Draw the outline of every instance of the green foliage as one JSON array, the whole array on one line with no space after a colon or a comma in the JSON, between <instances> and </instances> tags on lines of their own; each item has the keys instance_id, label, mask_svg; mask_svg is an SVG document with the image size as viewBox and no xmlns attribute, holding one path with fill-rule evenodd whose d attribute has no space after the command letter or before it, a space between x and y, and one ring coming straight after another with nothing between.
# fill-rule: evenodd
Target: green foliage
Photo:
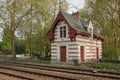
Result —
<instances>
[{"instance_id":1,"label":"green foliage","mask_svg":"<svg viewBox=\"0 0 120 80\"><path fill-rule=\"evenodd\" d=\"M11 43L10 32L8 28L7 27L3 29L2 38L3 36L2 41L8 44L10 44Z\"/></svg>"},{"instance_id":2,"label":"green foliage","mask_svg":"<svg viewBox=\"0 0 120 80\"><path fill-rule=\"evenodd\" d=\"M103 63L99 64L88 64L88 65L90 68L101 69L114 70L118 70L119 72L120 68L120 64L114 64L106 63Z\"/></svg>"},{"instance_id":3,"label":"green foliage","mask_svg":"<svg viewBox=\"0 0 120 80\"><path fill-rule=\"evenodd\" d=\"M48 32L50 28L53 23L54 19L56 16L57 15L56 12L58 12L59 7L58 6L58 1L54 0L39 0L41 1L35 0L31 0L31 3L27 5L31 6L31 13L28 17L27 15L24 20L21 25L22 25L22 28L20 28L19 33L20 36L24 36L26 43L25 41L26 47L26 52L27 50L28 54L32 54L44 56L49 56L50 50L50 43L48 39L47 38L47 32ZM62 4L65 6L62 6L62 10L63 8L66 9L68 8L68 5L65 1L65 4Z\"/></svg>"},{"instance_id":4,"label":"green foliage","mask_svg":"<svg viewBox=\"0 0 120 80\"><path fill-rule=\"evenodd\" d=\"M117 60L118 58L117 50L113 48L110 48L106 51L108 52L105 52L103 51L102 59L105 60Z\"/></svg>"},{"instance_id":5,"label":"green foliage","mask_svg":"<svg viewBox=\"0 0 120 80\"><path fill-rule=\"evenodd\" d=\"M0 49L2 49L2 44L0 42Z\"/></svg>"},{"instance_id":6,"label":"green foliage","mask_svg":"<svg viewBox=\"0 0 120 80\"><path fill-rule=\"evenodd\" d=\"M1 41L0 44L0 49L10 50L11 48L11 44Z\"/></svg>"},{"instance_id":7,"label":"green foliage","mask_svg":"<svg viewBox=\"0 0 120 80\"><path fill-rule=\"evenodd\" d=\"M11 58L0 58L0 61L11 62L27 62L31 63L29 62L34 63L42 63L49 64L50 62L49 58L48 60L42 59L43 60L37 59L31 59L31 60L28 58L19 58L15 59Z\"/></svg>"},{"instance_id":8,"label":"green foliage","mask_svg":"<svg viewBox=\"0 0 120 80\"><path fill-rule=\"evenodd\" d=\"M77 59L73 59L73 62L75 66L79 66L80 64L79 65L79 60Z\"/></svg>"},{"instance_id":9,"label":"green foliage","mask_svg":"<svg viewBox=\"0 0 120 80\"><path fill-rule=\"evenodd\" d=\"M85 6L81 11L80 9L81 14L81 18L82 16L85 20L87 16L89 18L92 20L92 21L94 25L94 28L95 26L98 30L99 29L101 36L103 36L105 40L104 40L103 45L103 49L106 53L107 51L107 54L103 54L106 56L110 54L113 56L115 55L113 54L111 53L115 53L116 56L116 53L119 54L120 54L119 52L120 48L120 12L119 14L120 10L120 0L85 0ZM110 51L109 47L112 46L113 48L111 51ZM116 52L112 52L114 51ZM112 57L111 59L113 59ZM114 50L113 49L114 49L116 50Z\"/></svg>"},{"instance_id":10,"label":"green foliage","mask_svg":"<svg viewBox=\"0 0 120 80\"><path fill-rule=\"evenodd\" d=\"M26 45L24 44L24 40L20 40L18 41L17 41L15 46L16 50L16 53L19 54L25 54L26 52Z\"/></svg>"},{"instance_id":11,"label":"green foliage","mask_svg":"<svg viewBox=\"0 0 120 80\"><path fill-rule=\"evenodd\" d=\"M84 8L80 10L80 15L82 18L83 19L89 19L88 10L89 9Z\"/></svg>"},{"instance_id":12,"label":"green foliage","mask_svg":"<svg viewBox=\"0 0 120 80\"><path fill-rule=\"evenodd\" d=\"M11 48L11 43L10 32L8 28L7 27L3 29L2 38L3 36L1 43L0 41L1 49L3 49L10 50Z\"/></svg>"},{"instance_id":13,"label":"green foliage","mask_svg":"<svg viewBox=\"0 0 120 80\"><path fill-rule=\"evenodd\" d=\"M48 53L50 52L50 43L46 36L48 31L53 23L54 19L56 16L59 9L58 2L57 0L13 0L15 1L9 0L5 0L5 4L3 4L2 5L3 1L0 1L2 8L1 6L0 11L0 17L2 24L2 28L4 29L3 34L3 41L10 44L11 46L12 53L14 58L15 58L15 51L16 51L18 52L16 53L22 53L25 51L22 49L26 48L26 52L31 55L31 53L35 52L36 53L40 54L44 56L49 55ZM19 39L24 39L25 41L25 46L22 44L15 43L17 39L18 35L19 37ZM66 2L65 1L63 5L62 3L62 9L64 9L66 11L68 8L68 3ZM17 32L17 36L16 38L16 34ZM14 49L16 46L16 50ZM5 5L7 6L4 6ZM5 13L7 14L4 14Z\"/></svg>"},{"instance_id":14,"label":"green foliage","mask_svg":"<svg viewBox=\"0 0 120 80\"><path fill-rule=\"evenodd\" d=\"M100 60L99 61L99 62L108 63L114 63L119 64L120 62L120 60L108 60L102 59Z\"/></svg>"}]
</instances>

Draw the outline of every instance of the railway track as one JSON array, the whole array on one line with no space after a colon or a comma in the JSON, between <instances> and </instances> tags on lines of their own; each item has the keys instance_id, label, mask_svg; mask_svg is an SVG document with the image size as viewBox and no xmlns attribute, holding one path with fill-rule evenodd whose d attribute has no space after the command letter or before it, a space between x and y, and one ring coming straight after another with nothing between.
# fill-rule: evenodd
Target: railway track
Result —
<instances>
[{"instance_id":1,"label":"railway track","mask_svg":"<svg viewBox=\"0 0 120 80\"><path fill-rule=\"evenodd\" d=\"M0 68L5 69L7 69L19 71L23 72L28 73L34 74L47 76L61 79L66 79L71 80L82 79L78 76L77 77L73 76L68 76L51 74L47 74L43 72L44 73L36 72L35 71L35 70L39 70L54 71L59 72L72 74L76 75L85 75L95 77L104 78L111 79L120 80L120 72L114 72L99 70L98 71L90 69L82 69L71 67L67 67L63 66L65 67L60 66L56 66L43 64L36 64L22 63L5 62L0 62L0 64L2 64L0 67ZM22 67L25 68L34 69L34 71L30 71L26 69L21 69ZM8 66L9 64L9 68Z\"/></svg>"},{"instance_id":2,"label":"railway track","mask_svg":"<svg viewBox=\"0 0 120 80\"><path fill-rule=\"evenodd\" d=\"M27 69L24 68L26 67L21 67L10 65L12 64L6 64L8 65L4 64L1 63L0 68L1 69L3 69L1 70L0 71L2 71L4 69L15 71L25 73L29 74L27 73L37 75L42 76L40 75L45 76L52 78L53 78L55 79L50 79L52 80L56 79L55 80L57 79L60 80L58 79L62 80L60 79L64 80L62 79L69 80L76 80L81 78L70 77L69 75L69 77L67 76L59 75L51 74L51 72L47 73L42 71L43 72L36 71L35 72L33 68L33 70ZM25 80L27 79L28 80L44 80L42 79L28 79L26 78ZM10 76L16 77L18 76L11 75ZM9 75L9 74L8 73L8 75ZM45 78L45 80L46 80L46 79ZM48 80L48 79L47 78L47 80Z\"/></svg>"},{"instance_id":3,"label":"railway track","mask_svg":"<svg viewBox=\"0 0 120 80\"><path fill-rule=\"evenodd\" d=\"M7 70L10 70L20 72L24 73L23 72L28 74L32 74L40 76L42 76L40 75L52 78L55 78L50 80L61 79L74 80L76 79L71 77L60 76L56 75L58 76L49 74L44 73L40 73L26 70L19 69L15 69L6 67L0 67L3 71L3 69ZM43 80L39 78L34 79L34 78L25 77L16 75L11 73L7 73L2 71L1 73L0 71L0 73L11 76L18 78L20 78L22 80Z\"/></svg>"},{"instance_id":4,"label":"railway track","mask_svg":"<svg viewBox=\"0 0 120 80\"><path fill-rule=\"evenodd\" d=\"M31 79L31 78L18 75L11 73L7 73L3 71L0 71L0 75L1 74L14 77L14 78L18 78L16 80L20 79L21 80L33 80L35 79Z\"/></svg>"}]
</instances>

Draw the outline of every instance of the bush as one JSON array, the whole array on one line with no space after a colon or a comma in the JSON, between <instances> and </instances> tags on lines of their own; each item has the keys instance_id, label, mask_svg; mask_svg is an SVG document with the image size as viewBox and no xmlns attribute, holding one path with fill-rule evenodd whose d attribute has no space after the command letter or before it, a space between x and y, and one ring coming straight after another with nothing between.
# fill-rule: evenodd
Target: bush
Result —
<instances>
[{"instance_id":1,"label":"bush","mask_svg":"<svg viewBox=\"0 0 120 80\"><path fill-rule=\"evenodd\" d=\"M106 52L103 52L102 60L117 60L118 57L117 50L113 48L109 48Z\"/></svg>"},{"instance_id":2,"label":"bush","mask_svg":"<svg viewBox=\"0 0 120 80\"><path fill-rule=\"evenodd\" d=\"M99 62L111 63L115 63L120 64L120 61L118 60L106 60L102 59L98 61L101 61Z\"/></svg>"},{"instance_id":3,"label":"bush","mask_svg":"<svg viewBox=\"0 0 120 80\"><path fill-rule=\"evenodd\" d=\"M17 43L16 41L15 49L17 54L22 54L26 53L26 47L24 43L21 42L23 41L18 41Z\"/></svg>"},{"instance_id":4,"label":"bush","mask_svg":"<svg viewBox=\"0 0 120 80\"><path fill-rule=\"evenodd\" d=\"M78 66L79 64L79 60L77 59L73 59L73 62L75 66Z\"/></svg>"},{"instance_id":5,"label":"bush","mask_svg":"<svg viewBox=\"0 0 120 80\"><path fill-rule=\"evenodd\" d=\"M118 70L119 72L120 68L120 65L118 63L117 65L109 63L105 63L103 64L89 64L88 66L91 68L100 69L113 70Z\"/></svg>"}]
</instances>

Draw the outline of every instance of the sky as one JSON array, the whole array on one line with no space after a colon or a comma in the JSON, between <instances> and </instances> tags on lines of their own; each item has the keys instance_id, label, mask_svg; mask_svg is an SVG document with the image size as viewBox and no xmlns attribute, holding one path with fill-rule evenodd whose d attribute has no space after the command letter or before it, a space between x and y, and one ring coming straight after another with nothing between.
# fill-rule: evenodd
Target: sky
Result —
<instances>
[{"instance_id":1,"label":"sky","mask_svg":"<svg viewBox=\"0 0 120 80\"><path fill-rule=\"evenodd\" d=\"M71 5L69 7L68 13L72 13L72 12L75 12L84 7L84 2L85 2L85 0L67 0L67 2ZM76 7L74 7L75 5ZM77 7L77 8L76 7Z\"/></svg>"}]
</instances>

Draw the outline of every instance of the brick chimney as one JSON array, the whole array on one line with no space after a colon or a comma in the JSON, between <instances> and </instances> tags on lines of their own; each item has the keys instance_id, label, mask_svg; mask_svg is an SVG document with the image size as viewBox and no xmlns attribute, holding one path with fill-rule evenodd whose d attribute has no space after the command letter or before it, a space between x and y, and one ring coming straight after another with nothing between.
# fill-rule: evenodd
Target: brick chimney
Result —
<instances>
[{"instance_id":1,"label":"brick chimney","mask_svg":"<svg viewBox=\"0 0 120 80\"><path fill-rule=\"evenodd\" d=\"M72 15L76 16L79 21L80 19L80 14L78 11L74 13L73 11Z\"/></svg>"}]
</instances>

